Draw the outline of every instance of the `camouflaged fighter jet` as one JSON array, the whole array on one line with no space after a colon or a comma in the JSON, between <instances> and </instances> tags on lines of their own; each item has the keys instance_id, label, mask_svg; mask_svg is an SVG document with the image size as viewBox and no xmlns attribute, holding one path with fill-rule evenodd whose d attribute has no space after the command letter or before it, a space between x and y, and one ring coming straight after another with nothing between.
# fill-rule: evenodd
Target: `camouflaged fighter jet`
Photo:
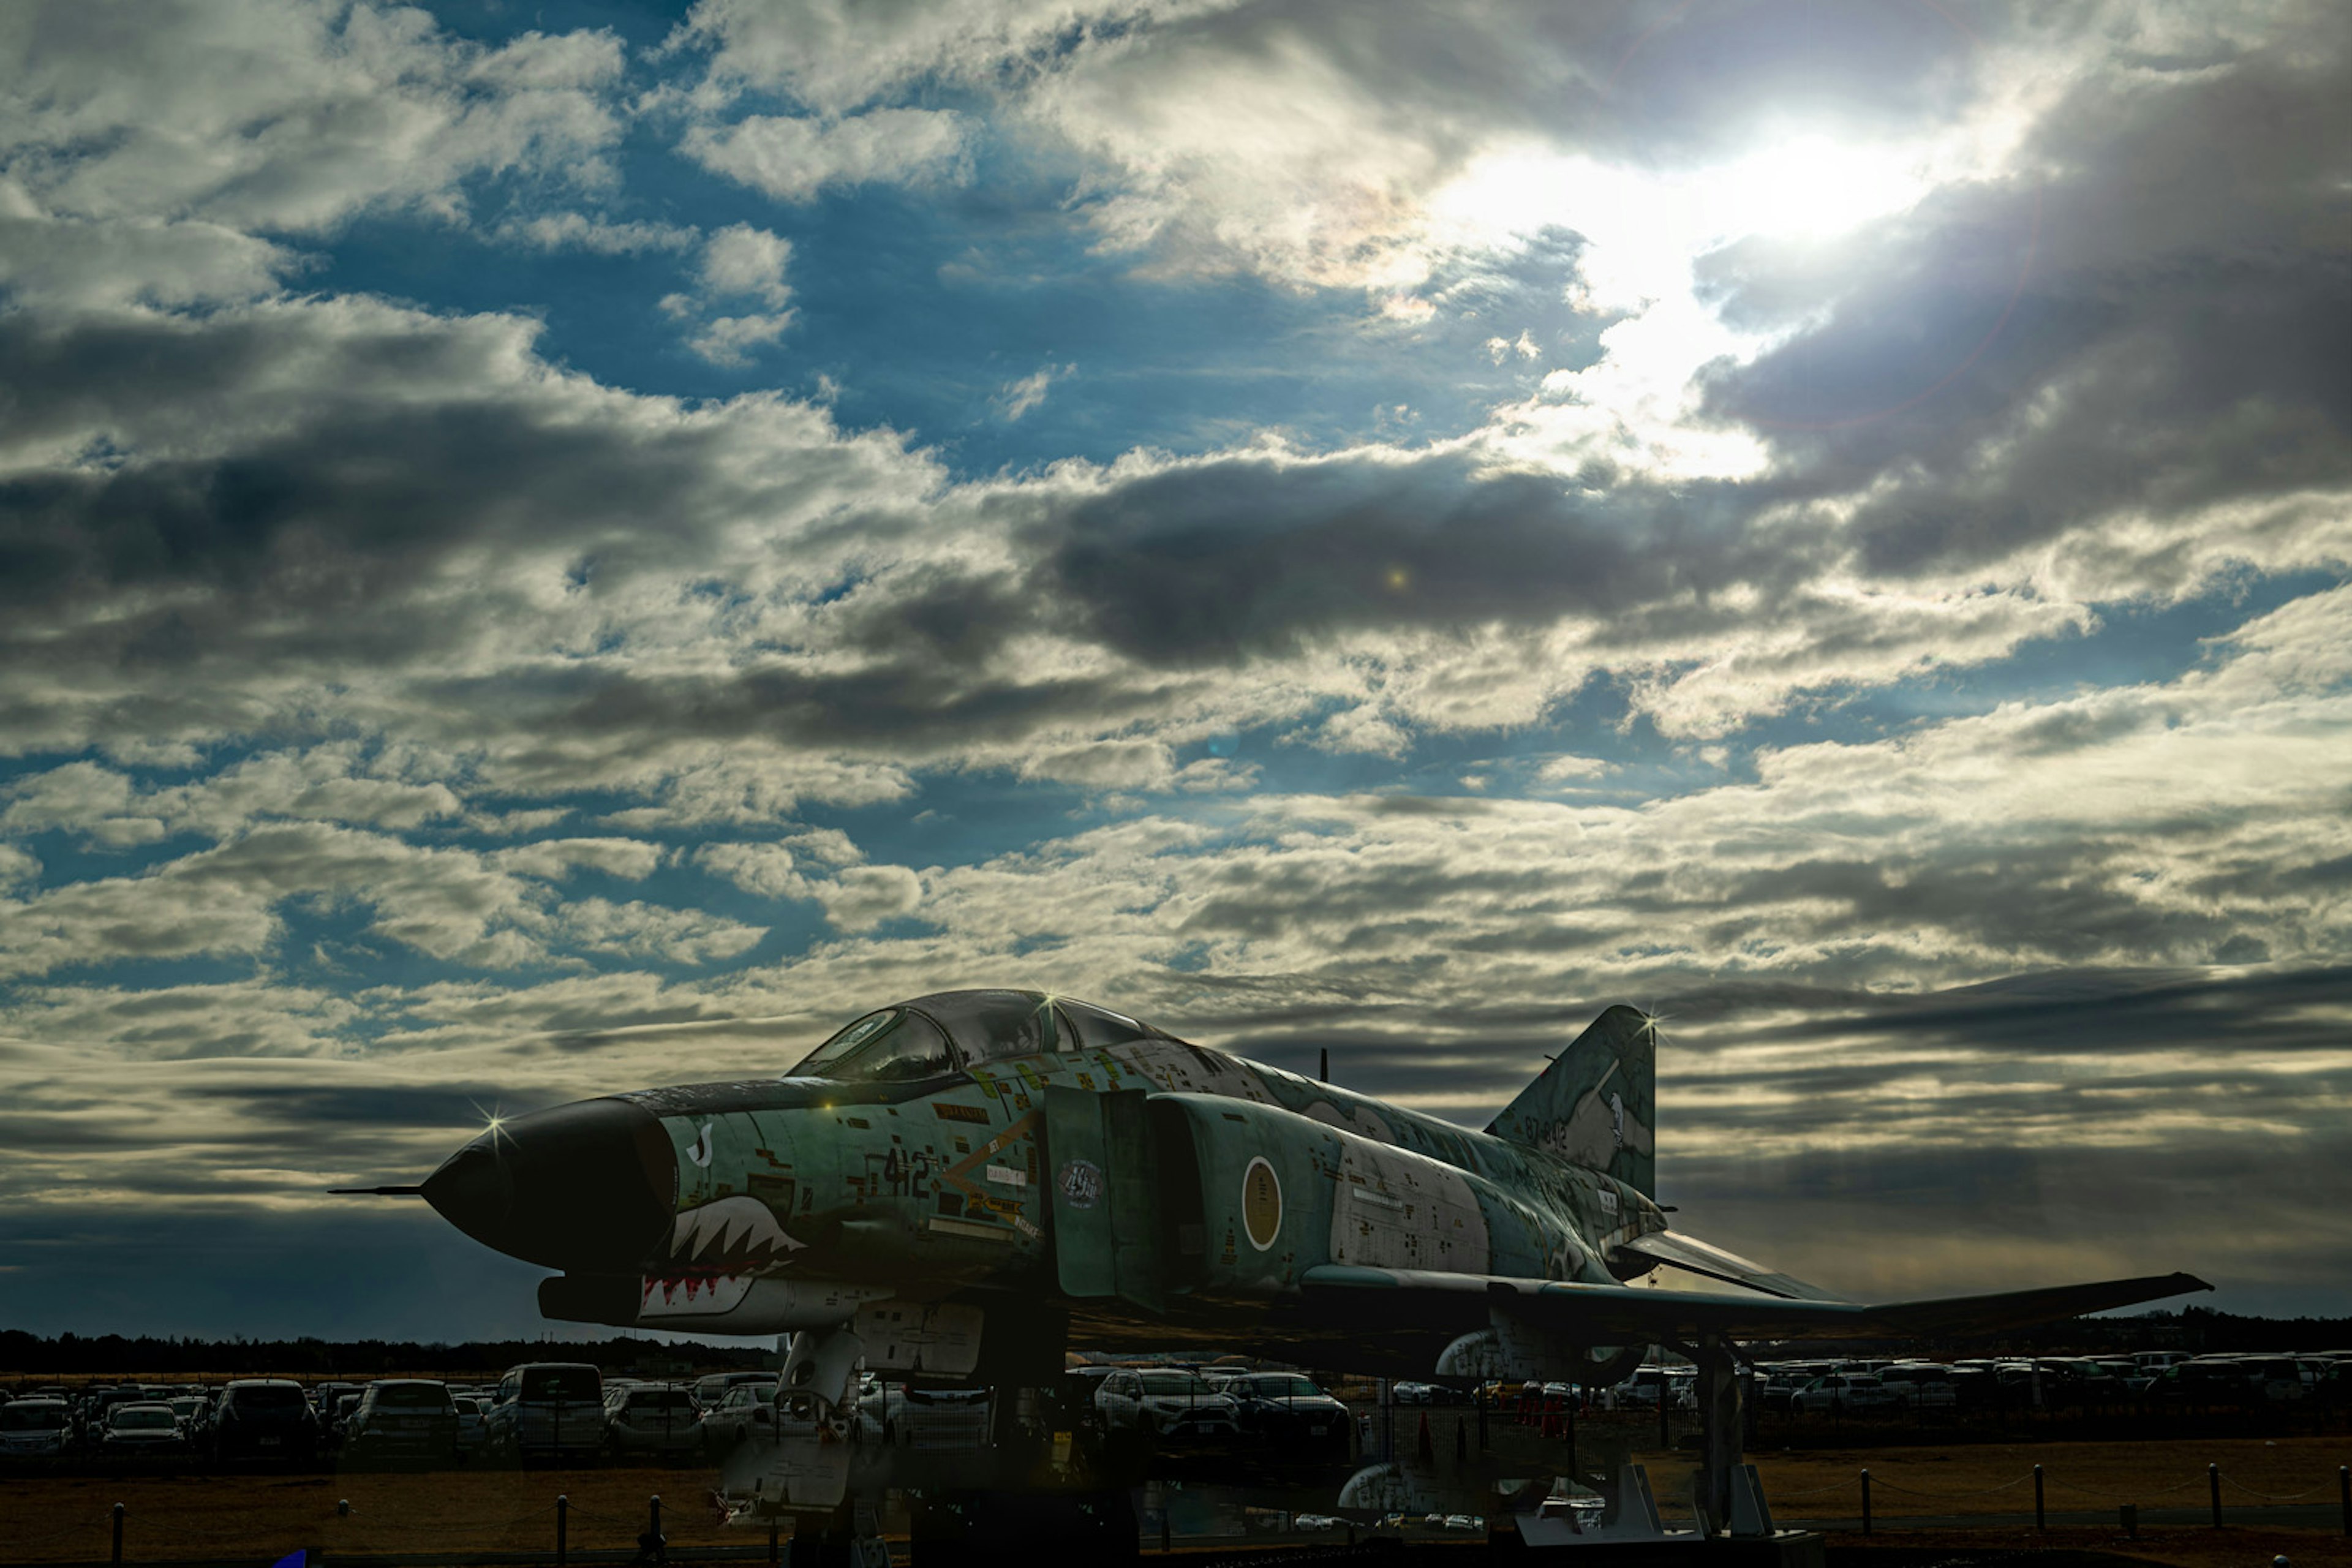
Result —
<instances>
[{"instance_id":1,"label":"camouflaged fighter jet","mask_svg":"<svg viewBox=\"0 0 2352 1568\"><path fill-rule=\"evenodd\" d=\"M1929 1301L1854 1304L1674 1230L1654 1200L1654 1020L1624 1005L1607 1010L1481 1132L1190 1043L1129 1016L1061 996L992 989L926 995L859 1016L782 1077L640 1089L505 1121L460 1150L415 1189L446 1218L490 1247L562 1272L539 1289L545 1316L618 1326L736 1334L796 1331L784 1381L839 1404L856 1366L1012 1383L1051 1381L1068 1344L1213 1344L1335 1370L1410 1376L1616 1378L1653 1342L1696 1355L1716 1400L1729 1387L1730 1340L1986 1332L2210 1287L2184 1274ZM1664 1264L1747 1288L1741 1294L1630 1288L1626 1281Z\"/></svg>"}]
</instances>

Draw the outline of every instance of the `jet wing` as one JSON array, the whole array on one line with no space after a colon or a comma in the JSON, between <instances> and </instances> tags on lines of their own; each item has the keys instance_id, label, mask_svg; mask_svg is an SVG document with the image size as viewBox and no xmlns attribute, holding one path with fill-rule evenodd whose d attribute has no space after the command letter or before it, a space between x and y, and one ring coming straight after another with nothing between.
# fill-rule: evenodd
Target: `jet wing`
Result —
<instances>
[{"instance_id":1,"label":"jet wing","mask_svg":"<svg viewBox=\"0 0 2352 1568\"><path fill-rule=\"evenodd\" d=\"M1352 1317L1374 1310L1383 1318L1406 1319L1427 1326L1457 1325L1464 1333L1487 1328L1495 1313L1504 1313L1539 1330L1591 1345L1661 1338L1690 1342L1710 1334L1744 1341L1960 1335L1995 1332L2213 1288L2209 1283L2184 1273L1971 1296L1874 1304L1817 1299L1762 1299L1600 1284L1325 1264L1304 1271L1300 1286L1310 1308L1319 1303Z\"/></svg>"},{"instance_id":2,"label":"jet wing","mask_svg":"<svg viewBox=\"0 0 2352 1568\"><path fill-rule=\"evenodd\" d=\"M1667 1231L1657 1231L1618 1245L1612 1251L1612 1262L1633 1258L1645 1263L1663 1264L1737 1284L1771 1296L1793 1300L1838 1300L1832 1292L1763 1266L1697 1238Z\"/></svg>"}]
</instances>

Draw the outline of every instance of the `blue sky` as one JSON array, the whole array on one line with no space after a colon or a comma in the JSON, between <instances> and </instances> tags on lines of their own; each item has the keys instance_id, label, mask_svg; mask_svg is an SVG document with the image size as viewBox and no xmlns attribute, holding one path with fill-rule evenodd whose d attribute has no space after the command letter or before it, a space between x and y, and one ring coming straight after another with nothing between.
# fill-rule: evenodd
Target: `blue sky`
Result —
<instances>
[{"instance_id":1,"label":"blue sky","mask_svg":"<svg viewBox=\"0 0 2352 1568\"><path fill-rule=\"evenodd\" d=\"M1292 1063L1328 1045L1378 1090L1479 1125L1561 1040L1620 999L1664 1013L1663 1180L1695 1231L1862 1294L2191 1268L2239 1311L2324 1310L2352 1286L2347 786L2352 393L2344 30L2326 7L1484 6L1122 0L877 9L822 0L516 7L213 0L202 5L15 7L0 32L0 1181L20 1255L0 1264L0 1322L128 1331L506 1332L530 1309L506 1266L392 1216L366 1222L438 1261L407 1291L339 1264L261 1309L226 1257L327 1245L330 1184L415 1178L500 1106L776 1067L877 1001L964 983L1046 985ZM200 1238L155 1293L128 1262L163 1225ZM2258 1184L2247 1149L2310 1179Z\"/></svg>"}]
</instances>

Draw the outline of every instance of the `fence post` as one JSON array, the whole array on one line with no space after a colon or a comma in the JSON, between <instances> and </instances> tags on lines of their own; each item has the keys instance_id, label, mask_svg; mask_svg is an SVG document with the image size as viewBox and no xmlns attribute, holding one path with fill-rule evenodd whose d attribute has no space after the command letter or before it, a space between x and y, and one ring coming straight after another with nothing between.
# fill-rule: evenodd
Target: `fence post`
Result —
<instances>
[{"instance_id":1,"label":"fence post","mask_svg":"<svg viewBox=\"0 0 2352 1568\"><path fill-rule=\"evenodd\" d=\"M2218 1463L2210 1463L2209 1467L2209 1484L2210 1502L2211 1526L2217 1530L2222 1526L2221 1484Z\"/></svg>"},{"instance_id":2,"label":"fence post","mask_svg":"<svg viewBox=\"0 0 2352 1568\"><path fill-rule=\"evenodd\" d=\"M777 1517L772 1513L769 1521L767 1562L771 1568L777 1568L780 1562L779 1523Z\"/></svg>"},{"instance_id":3,"label":"fence post","mask_svg":"<svg viewBox=\"0 0 2352 1568\"><path fill-rule=\"evenodd\" d=\"M2119 1506L2119 1521L2124 1534L2127 1540L2137 1540L2137 1505L2126 1503Z\"/></svg>"},{"instance_id":4,"label":"fence post","mask_svg":"<svg viewBox=\"0 0 2352 1568\"><path fill-rule=\"evenodd\" d=\"M2035 1528L2037 1531L2045 1531L2044 1479L2042 1466L2037 1463L2032 1469Z\"/></svg>"},{"instance_id":5,"label":"fence post","mask_svg":"<svg viewBox=\"0 0 2352 1568\"><path fill-rule=\"evenodd\" d=\"M666 1544L663 1539L661 1526L661 1499L659 1494L651 1494L649 1510L649 1525L647 1542L649 1561L667 1563Z\"/></svg>"},{"instance_id":6,"label":"fence post","mask_svg":"<svg viewBox=\"0 0 2352 1568\"><path fill-rule=\"evenodd\" d=\"M1866 1536L1873 1533L1873 1515L1870 1470L1864 1467L1860 1473L1862 1512L1862 1531Z\"/></svg>"},{"instance_id":7,"label":"fence post","mask_svg":"<svg viewBox=\"0 0 2352 1568\"><path fill-rule=\"evenodd\" d=\"M2344 1533L2348 1537L2352 1537L2352 1467L2339 1466L2339 1493L2342 1511Z\"/></svg>"},{"instance_id":8,"label":"fence post","mask_svg":"<svg viewBox=\"0 0 2352 1568\"><path fill-rule=\"evenodd\" d=\"M114 1568L119 1568L122 1562L123 1536L125 1507L121 1502L115 1502L111 1509L111 1546L110 1562Z\"/></svg>"},{"instance_id":9,"label":"fence post","mask_svg":"<svg viewBox=\"0 0 2352 1568\"><path fill-rule=\"evenodd\" d=\"M556 1521L555 1555L556 1568L566 1568L568 1549L568 1494L559 1494L556 1502Z\"/></svg>"}]
</instances>

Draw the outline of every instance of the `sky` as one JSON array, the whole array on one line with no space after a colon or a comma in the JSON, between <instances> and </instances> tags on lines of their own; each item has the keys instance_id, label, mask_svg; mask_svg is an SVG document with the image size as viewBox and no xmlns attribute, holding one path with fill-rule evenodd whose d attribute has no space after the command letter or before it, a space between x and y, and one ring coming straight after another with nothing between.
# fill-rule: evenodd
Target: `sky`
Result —
<instances>
[{"instance_id":1,"label":"sky","mask_svg":"<svg viewBox=\"0 0 2352 1568\"><path fill-rule=\"evenodd\" d=\"M410 1204L328 1198L329 1185L416 1181L493 1116L644 1085L781 1071L849 1017L937 988L1013 984L1087 997L1224 1047L1478 1125L1611 1003L1661 1016L1659 1194L1690 1232L1864 1298L2191 1269L2229 1311L2340 1314L2352 1294L2352 20L2342 5L1984 0L1264 0L344 4L291 0L26 1L0 8L0 1324L42 1332L457 1337L534 1331L533 1279Z\"/></svg>"}]
</instances>

